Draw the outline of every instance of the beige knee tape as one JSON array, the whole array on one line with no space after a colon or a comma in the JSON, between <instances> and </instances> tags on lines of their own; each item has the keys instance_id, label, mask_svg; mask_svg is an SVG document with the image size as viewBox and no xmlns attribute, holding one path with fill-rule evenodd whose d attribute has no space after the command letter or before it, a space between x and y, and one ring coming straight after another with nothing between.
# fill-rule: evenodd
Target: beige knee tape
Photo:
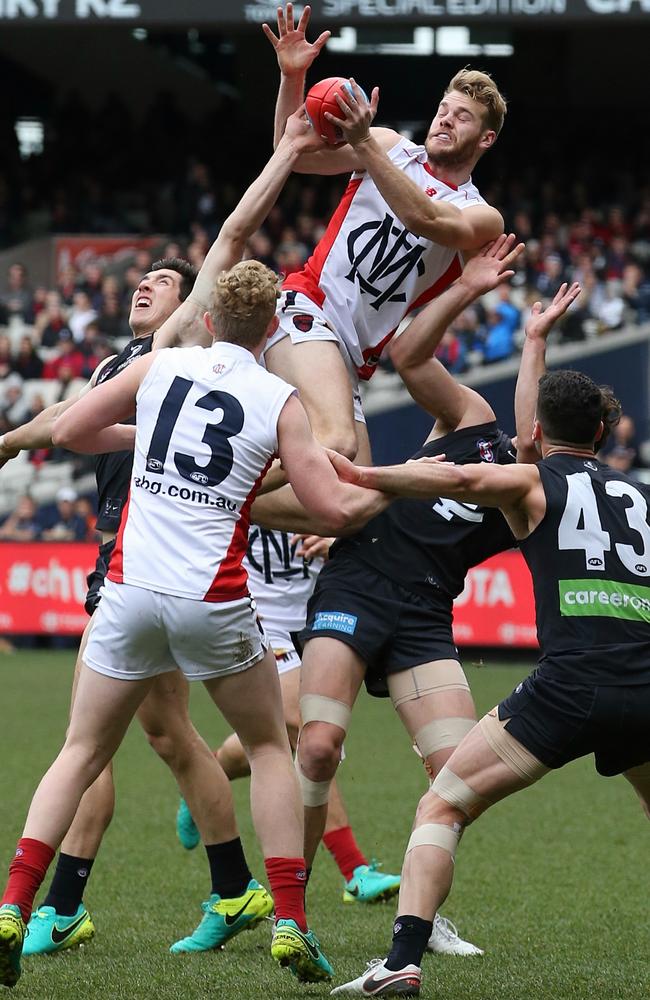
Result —
<instances>
[{"instance_id":1,"label":"beige knee tape","mask_svg":"<svg viewBox=\"0 0 650 1000\"><path fill-rule=\"evenodd\" d=\"M328 803L331 779L319 782L313 781L305 776L301 769L297 754L294 761L297 773L303 802L304 806L311 807L315 807L324 805Z\"/></svg>"},{"instance_id":2,"label":"beige knee tape","mask_svg":"<svg viewBox=\"0 0 650 1000\"><path fill-rule=\"evenodd\" d=\"M423 758L437 751L456 747L476 724L475 720L458 717L447 718L435 720L427 724L417 731L415 735L415 743Z\"/></svg>"},{"instance_id":3,"label":"beige knee tape","mask_svg":"<svg viewBox=\"0 0 650 1000\"><path fill-rule=\"evenodd\" d=\"M346 704L336 699L315 694L308 694L300 697L300 709L302 724L318 721L337 725L347 733L351 715L351 710Z\"/></svg>"},{"instance_id":4,"label":"beige knee tape","mask_svg":"<svg viewBox=\"0 0 650 1000\"><path fill-rule=\"evenodd\" d=\"M454 858L460 837L460 827L456 829L442 824L428 823L417 828L413 831L407 844L406 853L419 846L434 846L446 851Z\"/></svg>"},{"instance_id":5,"label":"beige knee tape","mask_svg":"<svg viewBox=\"0 0 650 1000\"><path fill-rule=\"evenodd\" d=\"M421 665L388 676L388 686L391 699L395 708L406 702L415 700L430 694L456 690L465 690L469 692L469 686L462 667L458 661L446 660Z\"/></svg>"},{"instance_id":6,"label":"beige knee tape","mask_svg":"<svg viewBox=\"0 0 650 1000\"><path fill-rule=\"evenodd\" d=\"M498 711L495 709L482 718L479 723L483 736L491 748L504 763L516 774L528 784L532 784L551 770L543 764L507 731L505 727L507 720L502 721L498 717Z\"/></svg>"},{"instance_id":7,"label":"beige knee tape","mask_svg":"<svg viewBox=\"0 0 650 1000\"><path fill-rule=\"evenodd\" d=\"M465 782L455 774L445 765L438 774L431 786L431 790L441 798L465 814L471 820L481 813L490 803L487 799L479 795Z\"/></svg>"}]
</instances>

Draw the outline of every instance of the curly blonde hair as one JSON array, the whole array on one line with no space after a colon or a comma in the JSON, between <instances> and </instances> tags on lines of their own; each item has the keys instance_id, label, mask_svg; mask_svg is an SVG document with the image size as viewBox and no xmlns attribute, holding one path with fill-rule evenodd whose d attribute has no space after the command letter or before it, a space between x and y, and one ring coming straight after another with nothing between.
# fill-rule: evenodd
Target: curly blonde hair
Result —
<instances>
[{"instance_id":1,"label":"curly blonde hair","mask_svg":"<svg viewBox=\"0 0 650 1000\"><path fill-rule=\"evenodd\" d=\"M216 280L210 312L217 339L240 345L250 349L259 344L275 313L280 284L278 275L258 261L249 260L240 262L227 271L222 272Z\"/></svg>"},{"instance_id":2,"label":"curly blonde hair","mask_svg":"<svg viewBox=\"0 0 650 1000\"><path fill-rule=\"evenodd\" d=\"M445 90L445 95L456 90L485 107L486 111L485 118L488 127L498 135L503 125L507 109L506 101L492 78L488 73L466 67L455 74Z\"/></svg>"}]
</instances>

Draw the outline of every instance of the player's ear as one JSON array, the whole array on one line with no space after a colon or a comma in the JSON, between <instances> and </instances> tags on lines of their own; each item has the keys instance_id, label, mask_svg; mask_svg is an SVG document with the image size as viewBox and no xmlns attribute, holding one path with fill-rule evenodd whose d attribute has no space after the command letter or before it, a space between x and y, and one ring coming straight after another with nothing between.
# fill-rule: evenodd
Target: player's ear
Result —
<instances>
[{"instance_id":1,"label":"player's ear","mask_svg":"<svg viewBox=\"0 0 650 1000\"><path fill-rule=\"evenodd\" d=\"M203 319L205 325L211 336L215 337L215 330L211 315L207 310L204 314Z\"/></svg>"},{"instance_id":2,"label":"player's ear","mask_svg":"<svg viewBox=\"0 0 650 1000\"><path fill-rule=\"evenodd\" d=\"M279 319L277 315L274 315L267 328L266 333L266 341L275 333L278 328L279 324Z\"/></svg>"},{"instance_id":3,"label":"player's ear","mask_svg":"<svg viewBox=\"0 0 650 1000\"><path fill-rule=\"evenodd\" d=\"M535 417L533 426L532 439L535 442L541 442L542 436L542 429L539 420Z\"/></svg>"},{"instance_id":4,"label":"player's ear","mask_svg":"<svg viewBox=\"0 0 650 1000\"><path fill-rule=\"evenodd\" d=\"M497 136L496 132L493 130L489 130L484 132L479 142L479 148L483 150L487 150L495 143Z\"/></svg>"},{"instance_id":5,"label":"player's ear","mask_svg":"<svg viewBox=\"0 0 650 1000\"><path fill-rule=\"evenodd\" d=\"M595 443L600 441L603 435L605 428L604 422L601 420L597 431L595 437Z\"/></svg>"}]
</instances>

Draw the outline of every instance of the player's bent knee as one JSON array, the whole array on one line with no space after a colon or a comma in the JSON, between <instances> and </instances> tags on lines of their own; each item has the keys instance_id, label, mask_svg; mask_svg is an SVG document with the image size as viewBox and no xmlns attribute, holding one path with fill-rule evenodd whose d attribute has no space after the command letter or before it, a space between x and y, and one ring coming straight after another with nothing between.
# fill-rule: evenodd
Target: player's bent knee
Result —
<instances>
[{"instance_id":1,"label":"player's bent knee","mask_svg":"<svg viewBox=\"0 0 650 1000\"><path fill-rule=\"evenodd\" d=\"M505 727L508 720L499 720L498 709L495 708L480 720L479 725L483 736L490 747L499 758L526 784L532 784L548 773L550 769L546 766L509 733Z\"/></svg>"},{"instance_id":2,"label":"player's bent knee","mask_svg":"<svg viewBox=\"0 0 650 1000\"><path fill-rule=\"evenodd\" d=\"M313 779L318 781L331 780L334 776L341 759L342 736L330 725L310 723L300 731L296 758L302 767L312 775Z\"/></svg>"},{"instance_id":3,"label":"player's bent knee","mask_svg":"<svg viewBox=\"0 0 650 1000\"><path fill-rule=\"evenodd\" d=\"M321 722L340 727L345 735L349 726L351 711L347 704L337 699L316 694L305 694L300 699L300 711L303 727L312 722Z\"/></svg>"},{"instance_id":4,"label":"player's bent knee","mask_svg":"<svg viewBox=\"0 0 650 1000\"><path fill-rule=\"evenodd\" d=\"M453 772L446 764L432 783L430 791L454 808L458 810L470 821L478 816L491 804L489 800L479 794L467 783Z\"/></svg>"},{"instance_id":5,"label":"player's bent knee","mask_svg":"<svg viewBox=\"0 0 650 1000\"><path fill-rule=\"evenodd\" d=\"M453 862L462 830L459 824L447 825L439 823L426 823L414 828L407 845L406 854L418 847L425 846L431 846L436 847L450 854Z\"/></svg>"},{"instance_id":6,"label":"player's bent knee","mask_svg":"<svg viewBox=\"0 0 650 1000\"><path fill-rule=\"evenodd\" d=\"M453 659L422 664L388 676L388 683L389 693L393 704L396 709L407 702L416 700L428 695L461 690L470 693L470 689L461 664Z\"/></svg>"},{"instance_id":7,"label":"player's bent knee","mask_svg":"<svg viewBox=\"0 0 650 1000\"><path fill-rule=\"evenodd\" d=\"M445 749L452 749L459 745L463 738L477 725L474 719L458 717L449 717L431 721L417 731L414 737L415 743L423 758L427 758L432 754Z\"/></svg>"}]
</instances>

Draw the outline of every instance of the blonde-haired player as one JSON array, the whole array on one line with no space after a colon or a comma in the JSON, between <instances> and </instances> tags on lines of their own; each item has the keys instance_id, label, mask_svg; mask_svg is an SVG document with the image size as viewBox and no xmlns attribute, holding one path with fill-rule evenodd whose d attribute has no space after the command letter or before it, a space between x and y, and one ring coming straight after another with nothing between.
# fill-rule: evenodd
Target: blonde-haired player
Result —
<instances>
[{"instance_id":1,"label":"blonde-haired player","mask_svg":"<svg viewBox=\"0 0 650 1000\"><path fill-rule=\"evenodd\" d=\"M84 656L65 744L35 793L4 896L0 932L0 982L13 986L20 974L19 960L25 928L35 894L86 790L114 755L137 709L158 675L180 668L189 680L200 680L241 739L250 760L252 809L274 898L276 919L271 954L282 965L289 965L305 982L329 978L332 971L305 919L302 801L284 724L277 671L254 613L243 562L253 498L276 452L301 503L323 520L332 535L386 504L384 496L340 485L325 451L314 439L304 410L292 387L257 364L267 338L276 326L277 277L255 261L238 264L218 279L206 324L215 341L210 349L162 350L143 357L75 403L57 419L52 436L56 445L93 454L135 447L128 509L123 516L104 591ZM118 423L134 415L137 402L136 427Z\"/></svg>"},{"instance_id":2,"label":"blonde-haired player","mask_svg":"<svg viewBox=\"0 0 650 1000\"><path fill-rule=\"evenodd\" d=\"M472 180L472 171L481 156L494 145L506 115L506 102L489 74L465 68L454 76L441 99L423 145L417 145L390 128L369 128L377 110L378 92L376 87L369 104L353 82L353 98L341 103L340 126L346 145L324 148L299 156L294 171L321 174L353 173L347 189L315 251L302 270L287 277L278 309L280 324L264 355L268 366L299 386L318 440L339 442L332 447L348 455L368 447L357 388L359 380L371 378L383 351L406 315L442 293L461 273L463 255L477 250L504 232L500 212L486 204ZM306 73L330 36L324 31L312 45L305 38L311 9L307 6L295 26L292 3L278 10L278 35L263 27L276 52L281 74L275 121L275 142L283 135L288 118L303 102ZM312 378L315 371L328 377Z\"/></svg>"}]
</instances>

